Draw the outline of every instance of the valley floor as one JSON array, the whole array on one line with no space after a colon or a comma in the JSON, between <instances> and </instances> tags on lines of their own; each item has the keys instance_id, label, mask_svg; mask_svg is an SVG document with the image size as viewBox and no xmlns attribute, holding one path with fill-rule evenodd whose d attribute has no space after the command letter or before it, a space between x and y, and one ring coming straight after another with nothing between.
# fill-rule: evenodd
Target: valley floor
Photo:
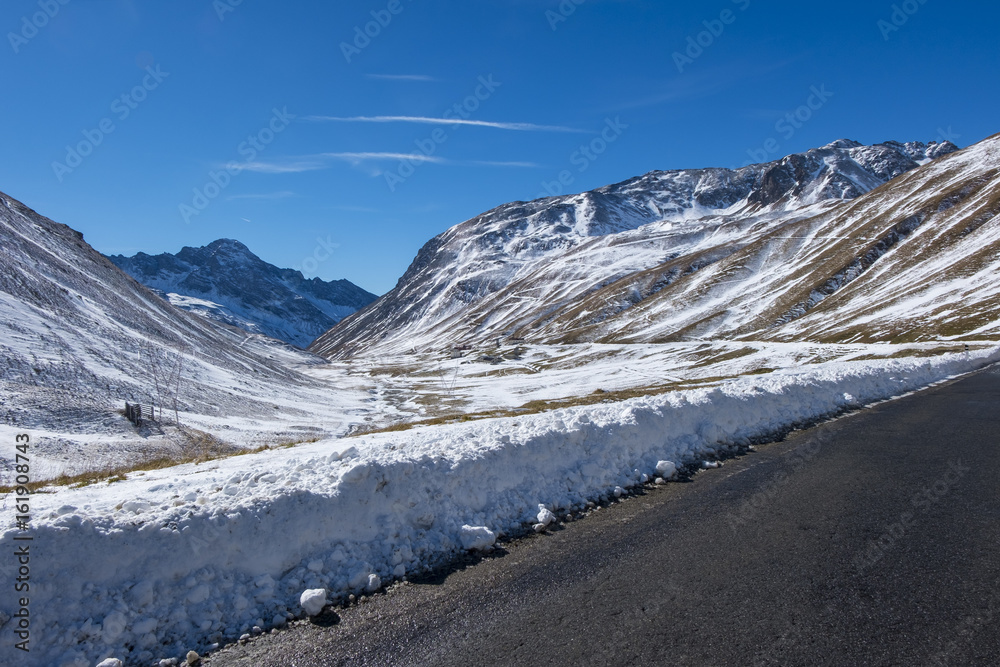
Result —
<instances>
[{"instance_id":1,"label":"valley floor","mask_svg":"<svg viewBox=\"0 0 1000 667\"><path fill-rule=\"evenodd\" d=\"M727 341L618 345L548 345L508 344L462 351L462 357L452 358L450 352L428 351L392 356L367 356L324 364L302 363L303 355L288 354L289 365L317 382L298 390L234 387L231 400L206 414L180 411L181 430L177 428L170 408L160 411L161 422L136 430L118 410L64 411L37 423L21 415L22 426L0 425L0 437L9 440L27 428L36 442L33 479L50 481L65 475L63 483L112 477L129 472L176 463L202 461L264 449L289 447L331 438L473 420L531 414L567 407L615 402L637 397L718 386L739 378L800 371L843 362L923 358L992 348L994 341L944 342L902 344L829 344ZM272 415L249 414L241 401L274 404ZM0 474L11 475L13 459L9 452L0 452ZM10 484L0 476L0 487Z\"/></svg>"},{"instance_id":2,"label":"valley floor","mask_svg":"<svg viewBox=\"0 0 1000 667\"><path fill-rule=\"evenodd\" d=\"M442 352L417 352L396 356L367 357L310 368L308 374L331 384L361 386L367 393L365 408L351 416L359 420L351 425L350 432L366 432L490 417L514 416L565 407L617 401L640 396L716 386L741 377L765 375L776 371L796 372L830 363L936 357L945 354L991 349L997 343L987 340L957 343L949 341L905 344L831 344L727 341L613 345L601 344L553 345L508 344L462 351L459 359Z\"/></svg>"},{"instance_id":3,"label":"valley floor","mask_svg":"<svg viewBox=\"0 0 1000 667\"><path fill-rule=\"evenodd\" d=\"M265 448L280 448L350 435L487 418L533 414L558 408L614 402L642 396L718 386L738 378L816 369L831 363L936 357L964 351L966 343L940 342L904 344L829 344L707 341L682 343L614 345L588 344L558 346L509 344L462 351L462 357L452 359L449 351L426 351L394 356L368 356L328 363L304 363L302 354L286 354L288 365L316 381L315 387L232 387L228 402L199 413L180 411L181 430L177 429L169 405L160 424L136 430L116 408L59 411L42 421L32 421L29 409L22 410L17 427L0 423L0 439L8 440L27 429L35 440L34 480L52 480L64 474L74 479L110 478L133 469L204 460ZM0 464L10 475L13 456L0 450ZM970 351L990 349L994 341L969 342ZM261 416L259 406L271 407L270 415ZM248 411L246 402L257 404L256 412ZM0 476L0 487L10 484Z\"/></svg>"}]
</instances>

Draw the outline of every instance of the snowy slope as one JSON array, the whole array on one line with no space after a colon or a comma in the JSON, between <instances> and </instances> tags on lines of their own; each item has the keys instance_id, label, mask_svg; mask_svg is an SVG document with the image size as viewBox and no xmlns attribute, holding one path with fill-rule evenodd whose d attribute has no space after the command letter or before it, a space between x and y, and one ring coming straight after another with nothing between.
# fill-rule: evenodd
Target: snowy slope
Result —
<instances>
[{"instance_id":1,"label":"snowy slope","mask_svg":"<svg viewBox=\"0 0 1000 667\"><path fill-rule=\"evenodd\" d=\"M490 547L498 534L543 528L557 516L582 510L588 499L609 498L686 465L695 466L795 425L904 393L1000 359L1000 350L941 356L932 359L840 363L737 380L718 387L534 415L316 443L296 448L153 472L114 484L32 496L31 562L45 575L31 581L32 653L16 655L10 640L0 645L2 664L90 666L107 657L145 665L234 641L257 625L263 630L304 614L300 596L309 589L333 601L377 589L389 581L418 572L457 551ZM19 532L12 528L16 511L11 504L0 510L0 550L13 554ZM10 595L0 597L0 625L11 622L19 607ZM0 559L0 576L13 580L14 558Z\"/></svg>"},{"instance_id":2,"label":"snowy slope","mask_svg":"<svg viewBox=\"0 0 1000 667\"><path fill-rule=\"evenodd\" d=\"M721 260L786 223L826 212L938 157L956 150L952 144L887 143L868 147L842 139L824 147L777 161L736 170L710 169L657 172L584 194L508 204L454 227L426 244L393 291L356 315L348 318L316 341L310 349L325 356L347 356L371 349L386 352L445 347L455 343L477 343L508 334L554 343L556 328L564 340L573 340L575 331L628 309L691 274ZM559 318L573 318L570 327L548 324Z\"/></svg>"},{"instance_id":3,"label":"snowy slope","mask_svg":"<svg viewBox=\"0 0 1000 667\"><path fill-rule=\"evenodd\" d=\"M563 331L573 331L576 338L625 342L657 342L691 339L729 339L838 342L913 341L997 338L1000 334L1000 207L1000 140L999 136L916 169L865 195L804 219L784 219L777 225L746 237L741 245L716 262L702 250L685 256L683 261L707 264L636 304L600 319L578 309L548 323L538 335L560 336ZM588 306L598 313L600 300L613 305L626 300L629 280L598 292ZM662 266L653 275L664 275Z\"/></svg>"},{"instance_id":4,"label":"snowy slope","mask_svg":"<svg viewBox=\"0 0 1000 667\"><path fill-rule=\"evenodd\" d=\"M140 253L132 257L117 255L108 257L113 263L140 282L161 292L176 306L251 332L264 334L304 348L319 335L346 317L378 298L346 280L327 282L318 278L306 279L300 272L276 267L263 261L237 240L222 239L200 248L185 247L175 255L167 253L154 256Z\"/></svg>"},{"instance_id":5,"label":"snowy slope","mask_svg":"<svg viewBox=\"0 0 1000 667\"><path fill-rule=\"evenodd\" d=\"M358 405L358 400L296 370L324 363L319 359L270 338L252 335L179 310L133 280L87 244L79 233L35 213L7 195L0 194L0 431L4 433L30 431L38 437L36 480L48 472L59 473L64 464L74 471L86 466L100 467L174 452L186 445L185 435L169 428L137 431L121 414L125 402L156 403L168 410L163 422L174 423L173 394L183 424L222 429L244 425L251 443L297 438L285 436L296 420L312 428L322 421L314 409L321 392L324 405ZM180 388L167 386L166 376L180 365ZM321 425L337 431L343 426L335 419ZM13 458L12 452L1 452L0 462ZM160 368L159 390L154 370ZM303 420L308 403L310 419Z\"/></svg>"}]
</instances>

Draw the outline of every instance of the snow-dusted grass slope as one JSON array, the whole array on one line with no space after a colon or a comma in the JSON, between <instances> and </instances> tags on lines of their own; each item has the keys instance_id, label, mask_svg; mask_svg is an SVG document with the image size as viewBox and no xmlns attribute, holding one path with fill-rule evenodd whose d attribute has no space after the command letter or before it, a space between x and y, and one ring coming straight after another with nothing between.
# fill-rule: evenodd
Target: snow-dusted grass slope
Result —
<instances>
[{"instance_id":1,"label":"snow-dusted grass slope","mask_svg":"<svg viewBox=\"0 0 1000 667\"><path fill-rule=\"evenodd\" d=\"M513 531L536 520L540 503L550 509L575 507L618 486L634 486L662 460L684 463L704 456L723 443L738 443L858 405L899 395L1000 359L1000 349L926 359L836 363L739 379L717 387L520 417L434 427L348 440L328 440L297 448L148 473L123 482L32 496L31 654L16 652L10 639L13 620L6 620L0 664L89 665L112 655L132 664L147 664L236 637L255 625L268 626L300 613L299 596L307 589L328 588L332 598L376 587L462 549L490 544L493 534ZM14 530L0 535L2 580L14 581ZM0 621L15 614L13 595L0 598ZM9 499L1 514L4 526L13 526L15 510Z\"/></svg>"}]
</instances>

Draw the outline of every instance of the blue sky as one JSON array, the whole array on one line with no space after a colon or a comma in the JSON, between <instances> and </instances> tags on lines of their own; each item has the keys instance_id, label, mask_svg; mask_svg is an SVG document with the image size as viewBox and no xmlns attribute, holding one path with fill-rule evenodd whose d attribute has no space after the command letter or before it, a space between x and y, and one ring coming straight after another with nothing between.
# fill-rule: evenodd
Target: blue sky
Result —
<instances>
[{"instance_id":1,"label":"blue sky","mask_svg":"<svg viewBox=\"0 0 1000 667\"><path fill-rule=\"evenodd\" d=\"M0 12L3 104L0 108L0 190L81 231L95 248L106 253L164 252L225 237L239 239L267 261L326 279L346 278L378 294L390 290L423 243L451 226L508 201L533 199L547 193L586 191L656 169L741 165L776 158L845 137L864 142L951 139L963 147L997 132L999 51L994 34L1000 13L996 3L926 0L807 3L754 0L667 2L660 0L351 0L278 3L259 0L6 0Z\"/></svg>"}]
</instances>

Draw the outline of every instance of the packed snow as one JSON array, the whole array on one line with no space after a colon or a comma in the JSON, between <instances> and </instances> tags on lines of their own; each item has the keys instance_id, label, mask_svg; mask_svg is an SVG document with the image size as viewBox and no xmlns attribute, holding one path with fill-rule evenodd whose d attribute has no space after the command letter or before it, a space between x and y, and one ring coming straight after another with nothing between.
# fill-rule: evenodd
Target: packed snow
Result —
<instances>
[{"instance_id":1,"label":"packed snow","mask_svg":"<svg viewBox=\"0 0 1000 667\"><path fill-rule=\"evenodd\" d=\"M38 569L30 590L32 652L24 655L5 641L0 659L5 664L91 666L109 658L140 665L210 650L249 632L322 611L321 603L370 592L461 551L490 549L498 537L551 526L564 511L639 485L652 478L663 484L683 467L697 468L731 445L745 445L786 429L914 390L1000 360L1000 348L922 358L834 362L730 380L714 386L520 416L321 441L309 445L132 475L128 480L31 496L31 554ZM8 627L18 610L12 595L0 600L0 617ZM0 537L0 550L12 554L19 532L8 528ZM14 526L16 510L10 501L0 512L4 526ZM0 561L4 580L13 580L15 564L10 558Z\"/></svg>"}]
</instances>

